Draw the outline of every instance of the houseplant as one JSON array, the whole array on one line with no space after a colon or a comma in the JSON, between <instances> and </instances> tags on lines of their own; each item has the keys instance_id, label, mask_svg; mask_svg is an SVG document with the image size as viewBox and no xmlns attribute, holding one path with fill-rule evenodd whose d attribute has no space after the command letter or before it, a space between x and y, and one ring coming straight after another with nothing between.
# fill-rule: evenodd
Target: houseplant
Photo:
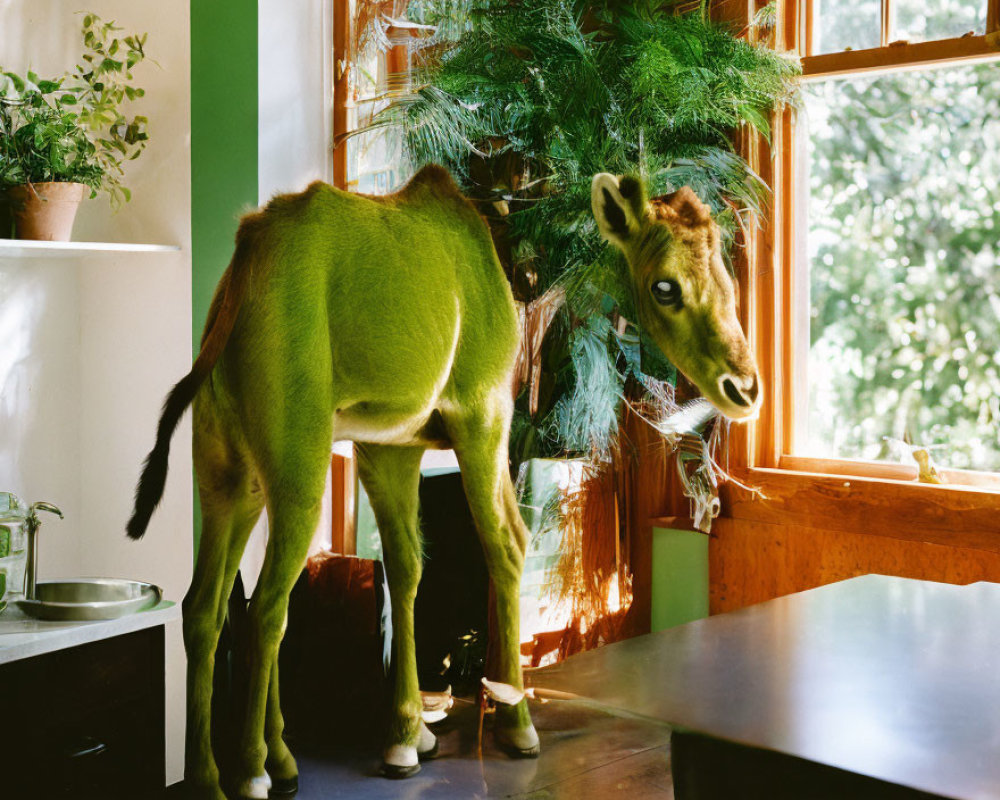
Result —
<instances>
[{"instance_id":1,"label":"houseplant","mask_svg":"<svg viewBox=\"0 0 1000 800\"><path fill-rule=\"evenodd\" d=\"M541 458L583 458L578 497L563 506L588 524L562 524L565 531L588 529L589 547L610 563L588 564L589 582L582 602L573 597L574 613L593 618L586 606L604 608L614 578L623 587L628 577L618 561L618 532L626 528L630 447L622 430L622 419L637 412L658 428L677 409L676 372L641 331L620 257L600 239L590 211L590 181L596 172L639 173L654 196L690 185L722 225L727 256L741 232L753 226L767 188L732 146L737 132L747 127L767 136L773 109L791 96L798 64L763 45L774 19L774 8L762 10L749 30L741 33L710 21L707 3L629 0L409 0L409 19L437 26L437 35L426 43L411 91L399 95L368 127L399 129L413 167L434 161L447 165L487 219L516 297L526 305L526 334L535 364L517 401L511 432L511 462L516 466ZM679 457L697 467L684 489L702 506L713 497L718 470L708 445L695 439ZM699 431L706 441L718 441L719 424L701 421ZM564 553L582 550L567 538Z\"/></svg>"},{"instance_id":2,"label":"houseplant","mask_svg":"<svg viewBox=\"0 0 1000 800\"><path fill-rule=\"evenodd\" d=\"M145 92L132 84L132 69L144 59L146 34L118 37L115 24L86 13L82 27L84 50L79 64L72 71L57 79L43 79L29 70L24 76L0 68L0 190L12 209L18 239L69 240L77 207L87 193L93 199L100 190L108 193L113 208L130 199L129 190L121 183L124 162L139 157L148 139L144 115L127 116L121 108Z\"/></svg>"},{"instance_id":3,"label":"houseplant","mask_svg":"<svg viewBox=\"0 0 1000 800\"><path fill-rule=\"evenodd\" d=\"M435 161L447 165L487 218L517 297L528 305L557 287L565 298L554 318L543 349L542 385L530 406L522 395L512 434L512 460L518 464L532 457L579 455L603 459L615 445L623 398L630 397L662 406L675 373L639 329L619 256L600 239L590 211L590 178L598 172L641 173L652 196L690 185L713 210L731 249L737 230L751 225L767 188L733 148L733 134L745 125L767 135L772 109L791 95L796 63L709 20L705 5L634 0L410 0L409 17L438 25L439 35L428 43L413 91L397 98L370 126L400 128L413 167ZM756 23L764 28L772 15L764 13Z\"/></svg>"}]
</instances>

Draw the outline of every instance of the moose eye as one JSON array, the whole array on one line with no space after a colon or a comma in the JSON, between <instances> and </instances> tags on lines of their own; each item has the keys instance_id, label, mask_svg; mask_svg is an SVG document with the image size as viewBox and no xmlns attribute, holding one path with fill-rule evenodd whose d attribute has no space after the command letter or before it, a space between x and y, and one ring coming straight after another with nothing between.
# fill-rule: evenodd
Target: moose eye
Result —
<instances>
[{"instance_id":1,"label":"moose eye","mask_svg":"<svg viewBox=\"0 0 1000 800\"><path fill-rule=\"evenodd\" d=\"M680 286L676 282L668 280L661 280L654 283L651 288L652 293L657 302L663 305L673 306L678 309L682 307L683 303Z\"/></svg>"}]
</instances>

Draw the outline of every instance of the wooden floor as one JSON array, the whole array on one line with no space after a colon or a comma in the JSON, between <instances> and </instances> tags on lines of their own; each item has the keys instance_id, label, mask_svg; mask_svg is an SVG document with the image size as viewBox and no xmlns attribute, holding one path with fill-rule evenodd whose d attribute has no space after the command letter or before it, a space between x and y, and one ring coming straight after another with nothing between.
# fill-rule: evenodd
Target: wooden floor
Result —
<instances>
[{"instance_id":1,"label":"wooden floor","mask_svg":"<svg viewBox=\"0 0 1000 800\"><path fill-rule=\"evenodd\" d=\"M534 703L531 710L541 739L542 753L537 760L510 760L495 749L487 730L482 760L477 756L477 712L470 705L455 710L450 718L434 728L439 735L440 757L424 764L420 773L404 781L391 781L377 775L377 753L336 750L329 752L305 752L295 749L300 771L299 800L332 800L343 797L353 800L439 800L493 798L515 798L521 800L601 800L624 798L631 800L671 800L673 795L669 762L669 727L655 722L617 716L576 702L554 701L543 705ZM167 793L169 800L185 797L181 786Z\"/></svg>"}]
</instances>

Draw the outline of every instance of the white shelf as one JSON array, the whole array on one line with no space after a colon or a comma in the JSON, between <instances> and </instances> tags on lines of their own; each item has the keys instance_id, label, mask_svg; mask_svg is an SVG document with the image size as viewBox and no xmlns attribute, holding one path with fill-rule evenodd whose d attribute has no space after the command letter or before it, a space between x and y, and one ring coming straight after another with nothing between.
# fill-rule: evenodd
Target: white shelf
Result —
<instances>
[{"instance_id":1,"label":"white shelf","mask_svg":"<svg viewBox=\"0 0 1000 800\"><path fill-rule=\"evenodd\" d=\"M0 239L0 258L37 258L70 257L102 253L156 253L179 252L181 248L175 245L132 243L84 242L62 242Z\"/></svg>"}]
</instances>

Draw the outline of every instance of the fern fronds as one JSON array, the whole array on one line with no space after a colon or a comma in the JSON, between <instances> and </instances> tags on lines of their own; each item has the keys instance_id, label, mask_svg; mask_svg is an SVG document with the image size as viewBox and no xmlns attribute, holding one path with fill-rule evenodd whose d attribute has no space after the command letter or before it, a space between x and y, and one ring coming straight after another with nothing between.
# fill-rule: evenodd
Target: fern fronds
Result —
<instances>
[{"instance_id":1,"label":"fern fronds","mask_svg":"<svg viewBox=\"0 0 1000 800\"><path fill-rule=\"evenodd\" d=\"M632 292L623 264L600 238L590 212L590 181L595 172L638 173L645 178L652 197L688 185L716 212L729 246L738 228L748 226L759 215L767 187L733 148L734 133L745 126L768 136L773 108L790 98L798 64L772 51L738 38L732 30L707 20L702 4L630 0L410 0L410 19L438 26L415 77L419 90L394 102L375 119L374 126L399 126L405 133L407 155L414 169L430 161L447 165L488 216L517 295L527 302L558 283L567 296L559 323L563 334L552 337L562 351L549 353L552 371L546 406L538 408L531 436L511 436L518 443L533 442L534 454L551 455L599 452L613 443L626 373L633 369L613 318L635 319Z\"/></svg>"}]
</instances>

